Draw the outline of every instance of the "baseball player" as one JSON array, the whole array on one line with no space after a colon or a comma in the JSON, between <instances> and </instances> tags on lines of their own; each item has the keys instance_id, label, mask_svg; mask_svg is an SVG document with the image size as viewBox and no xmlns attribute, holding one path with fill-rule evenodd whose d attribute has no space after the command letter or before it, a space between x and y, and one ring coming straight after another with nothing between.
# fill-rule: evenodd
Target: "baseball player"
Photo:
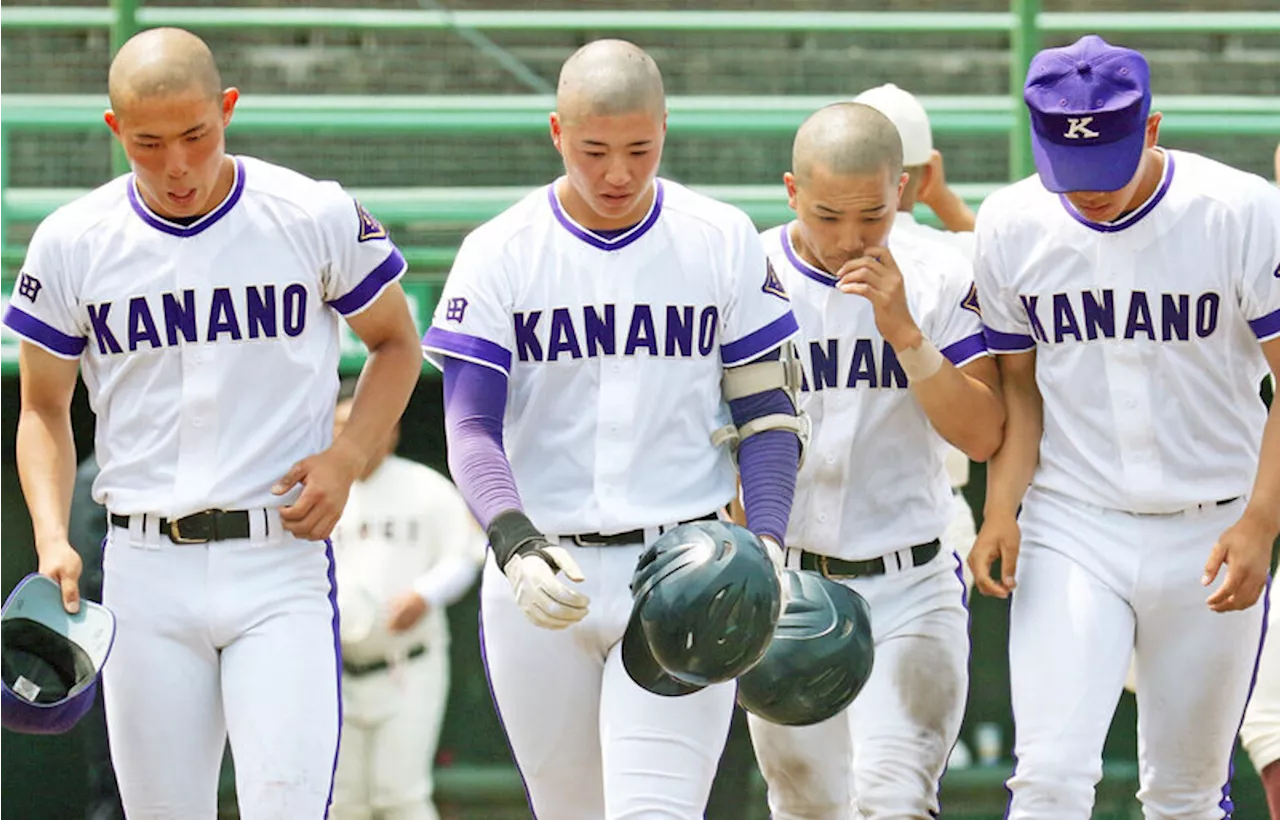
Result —
<instances>
[{"instance_id":1,"label":"baseball player","mask_svg":"<svg viewBox=\"0 0 1280 820\"><path fill-rule=\"evenodd\" d=\"M1150 111L1149 71L1143 55L1089 34L1068 47L1043 50L1032 60L1024 90L1032 125L1037 175L991 195L978 214L976 271L988 344L998 354L1008 418L1005 442L990 467L984 524L970 557L977 586L986 594L1012 598L1009 648L1017 766L1010 780L1010 818L1086 818L1091 811L1104 743L1132 651L1136 653L1140 797L1146 817L1211 818L1230 816L1229 763L1259 650L1272 542L1280 529L1280 425L1259 400L1256 387L1266 369L1280 366L1280 192L1264 180L1196 155L1158 147L1161 114Z\"/></svg>"},{"instance_id":2,"label":"baseball player","mask_svg":"<svg viewBox=\"0 0 1280 820\"><path fill-rule=\"evenodd\" d=\"M1277 627L1276 607L1271 607L1268 612L1267 631L1272 637L1264 642L1255 676L1255 683L1240 731L1240 739L1261 778L1266 793L1271 820L1280 820L1280 639L1273 630ZM1276 185L1280 187L1280 144L1274 156L1274 172ZM1271 394L1274 403L1274 381L1272 377Z\"/></svg>"},{"instance_id":3,"label":"baseball player","mask_svg":"<svg viewBox=\"0 0 1280 820\"><path fill-rule=\"evenodd\" d=\"M800 330L804 383L800 408L812 419L813 452L800 471L786 542L787 567L815 571L856 591L870 604L876 659L867 685L843 714L809 727L779 726L751 716L748 722L775 819L926 818L937 815L939 780L959 732L968 690L968 617L958 555L939 544L952 516L952 495L944 461L948 441L976 460L986 460L999 447L1004 417L994 361L987 354L968 261L945 246L894 230L900 198L907 183L899 134L890 120L867 104L839 103L818 110L802 124L794 140L792 170L783 176L796 220L761 235L766 251L792 299Z\"/></svg>"},{"instance_id":4,"label":"baseball player","mask_svg":"<svg viewBox=\"0 0 1280 820\"><path fill-rule=\"evenodd\" d=\"M734 711L734 685L724 682L678 698L651 694L631 680L621 664L620 644L631 610L629 583L644 546L678 523L714 518L735 493L735 467L728 442L740 441L735 455L742 474L748 525L779 555L793 493L803 425L793 408L794 372L782 357L797 326L786 293L770 268L748 216L656 175L665 136L666 111L661 75L651 57L629 42L602 39L585 45L563 65L549 125L567 173L471 233L462 245L423 346L428 358L443 369L450 470L492 544L481 586L482 635L489 681L535 815L548 818L701 817Z\"/></svg>"},{"instance_id":5,"label":"baseball player","mask_svg":"<svg viewBox=\"0 0 1280 820\"><path fill-rule=\"evenodd\" d=\"M419 371L414 324L397 280L406 265L382 228L339 188L255 159L226 155L224 135L239 96L234 88L223 90L212 55L200 38L179 29L154 29L130 38L110 64L108 122L134 169L48 216L33 236L4 324L20 335L21 411L16 442L18 466L35 533L40 572L59 582L67 609L76 610L81 561L66 539L75 459L68 406L80 371L97 417L94 498L110 512L104 559L104 602L117 616L117 635L104 680L111 753L128 818L214 818L219 764L228 735L235 755L239 811L243 818L323 817L329 797L339 729L337 622L328 537L355 478L406 405ZM351 419L339 439L331 441L341 315L370 348Z\"/></svg>"},{"instance_id":6,"label":"baseball player","mask_svg":"<svg viewBox=\"0 0 1280 820\"><path fill-rule=\"evenodd\" d=\"M941 242L960 252L971 266L974 248L973 227L975 216L967 204L946 183L941 153L933 148L931 125L924 107L914 95L891 83L866 90L853 100L871 106L888 118L897 129L902 142L904 170L908 178L901 195L892 230L894 236L908 234L917 239ZM970 461L959 448L949 447L946 452L946 464L953 492L951 520L942 538L943 546L966 560L976 535L976 524L973 512L962 491L970 479ZM948 229L942 230L916 221L913 210L918 201L929 206ZM971 587L972 575L965 571L966 584Z\"/></svg>"},{"instance_id":7,"label":"baseball player","mask_svg":"<svg viewBox=\"0 0 1280 820\"><path fill-rule=\"evenodd\" d=\"M432 766L449 690L448 629L445 610L473 585L484 557L483 537L457 490L446 478L426 466L394 455L399 431L392 429L353 486L342 515L333 532L343 655L343 724L330 820L433 820L438 817L432 801ZM339 438L351 415L355 382L344 381L335 413L334 436Z\"/></svg>"}]
</instances>

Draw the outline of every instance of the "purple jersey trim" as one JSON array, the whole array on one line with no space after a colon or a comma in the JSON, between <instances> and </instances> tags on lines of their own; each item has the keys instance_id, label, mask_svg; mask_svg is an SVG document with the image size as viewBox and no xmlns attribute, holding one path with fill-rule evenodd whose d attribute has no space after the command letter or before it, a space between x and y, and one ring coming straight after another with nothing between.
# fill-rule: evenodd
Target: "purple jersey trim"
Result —
<instances>
[{"instance_id":1,"label":"purple jersey trim","mask_svg":"<svg viewBox=\"0 0 1280 820\"><path fill-rule=\"evenodd\" d=\"M554 183L548 186L547 191L548 200L556 220L571 234L590 245L599 249L609 251L619 250L635 242L649 230L657 221L661 213L664 196L664 190L661 180L655 180L655 195L648 214L639 224L613 238L606 238L579 225L564 211L557 197Z\"/></svg>"},{"instance_id":2,"label":"purple jersey trim","mask_svg":"<svg viewBox=\"0 0 1280 820\"><path fill-rule=\"evenodd\" d=\"M485 339L432 326L425 333L422 340L424 354L434 353L480 364L499 370L504 374L509 374L512 361L512 353L501 345ZM433 364L439 365L437 361L432 360Z\"/></svg>"},{"instance_id":3,"label":"purple jersey trim","mask_svg":"<svg viewBox=\"0 0 1280 820\"><path fill-rule=\"evenodd\" d=\"M988 326L984 326L983 332L986 344L989 350L999 353L1017 353L1030 351L1034 349L1036 345L1034 339L1028 335L1008 333L998 331Z\"/></svg>"},{"instance_id":4,"label":"purple jersey trim","mask_svg":"<svg viewBox=\"0 0 1280 820\"><path fill-rule=\"evenodd\" d=\"M387 286L400 277L407 268L407 263L399 250L393 246L387 257L346 294L326 303L343 316L349 316L360 311L375 300Z\"/></svg>"},{"instance_id":5,"label":"purple jersey trim","mask_svg":"<svg viewBox=\"0 0 1280 820\"><path fill-rule=\"evenodd\" d=\"M839 280L829 273L814 266L802 259L792 246L788 224L782 228L781 232L783 252L787 259L798 272L811 279L829 287L835 287Z\"/></svg>"},{"instance_id":6,"label":"purple jersey trim","mask_svg":"<svg viewBox=\"0 0 1280 820\"><path fill-rule=\"evenodd\" d=\"M193 224L185 226L167 220L151 211L142 200L136 190L136 178L131 175L127 182L127 192L129 201L134 211L146 224L164 233L182 238L188 238L199 234L217 222L233 208L241 197L245 184L245 170L242 162L238 157L234 159L236 178L231 191L219 206Z\"/></svg>"},{"instance_id":7,"label":"purple jersey trim","mask_svg":"<svg viewBox=\"0 0 1280 820\"><path fill-rule=\"evenodd\" d=\"M987 344L981 331L945 347L940 351L955 367L960 367L988 352Z\"/></svg>"},{"instance_id":8,"label":"purple jersey trim","mask_svg":"<svg viewBox=\"0 0 1280 820\"><path fill-rule=\"evenodd\" d=\"M1280 308L1257 319L1250 320L1249 324L1256 337L1261 341L1266 341L1280 333Z\"/></svg>"},{"instance_id":9,"label":"purple jersey trim","mask_svg":"<svg viewBox=\"0 0 1280 820\"><path fill-rule=\"evenodd\" d=\"M328 598L333 614L331 621L334 646L337 730L335 737L335 746L328 793L326 801L326 816L331 805L338 761L338 751L341 745L341 737L343 720L342 675L340 628L340 616L337 598L336 567L331 539L325 539L325 553L327 564L327 578L329 586Z\"/></svg>"},{"instance_id":10,"label":"purple jersey trim","mask_svg":"<svg viewBox=\"0 0 1280 820\"><path fill-rule=\"evenodd\" d=\"M1171 184L1174 172L1174 158L1171 152L1165 151L1166 165L1161 182L1153 196L1136 211L1114 222L1108 223L1096 223L1088 220L1076 211L1064 194L1059 195L1060 202L1069 215L1081 224L1093 230L1104 233L1113 233L1121 231L1137 223L1155 208L1166 194Z\"/></svg>"},{"instance_id":11,"label":"purple jersey trim","mask_svg":"<svg viewBox=\"0 0 1280 820\"><path fill-rule=\"evenodd\" d=\"M1256 687L1260 662L1268 631L1270 605L1270 594L1274 578L1269 574L1262 595L1261 604L1262 608L1261 629L1258 646L1246 698L1246 706L1251 699ZM1235 806L1231 793L1231 785L1234 778L1234 755L1228 757L1227 773L1221 789L1219 806L1223 811L1226 818L1232 818ZM1244 721L1246 712L1242 711L1235 735L1238 735Z\"/></svg>"},{"instance_id":12,"label":"purple jersey trim","mask_svg":"<svg viewBox=\"0 0 1280 820\"><path fill-rule=\"evenodd\" d=\"M87 338L68 335L52 327L36 317L23 311L11 302L2 322L21 337L61 357L74 359L81 355L87 344Z\"/></svg>"},{"instance_id":13,"label":"purple jersey trim","mask_svg":"<svg viewBox=\"0 0 1280 820\"><path fill-rule=\"evenodd\" d=\"M799 330L797 321L793 313L789 310L767 325L739 339L721 346L721 357L723 365L728 366L745 363L776 347Z\"/></svg>"}]
</instances>

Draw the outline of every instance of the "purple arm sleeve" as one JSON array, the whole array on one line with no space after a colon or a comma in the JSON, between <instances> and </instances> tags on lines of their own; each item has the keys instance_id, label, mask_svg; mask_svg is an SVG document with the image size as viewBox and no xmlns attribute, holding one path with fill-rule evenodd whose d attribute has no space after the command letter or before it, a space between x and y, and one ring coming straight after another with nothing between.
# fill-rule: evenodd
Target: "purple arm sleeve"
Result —
<instances>
[{"instance_id":1,"label":"purple arm sleeve","mask_svg":"<svg viewBox=\"0 0 1280 820\"><path fill-rule=\"evenodd\" d=\"M448 461L452 476L463 497L482 529L487 530L493 518L505 510L523 509L503 444L503 421L507 398L507 378L503 373L483 365L447 356L444 361L443 384Z\"/></svg>"},{"instance_id":2,"label":"purple arm sleeve","mask_svg":"<svg viewBox=\"0 0 1280 820\"><path fill-rule=\"evenodd\" d=\"M743 440L737 455L748 529L760 535L767 535L785 547L785 535L793 501L800 454L799 440L793 432L781 429L769 429ZM730 401L730 408L734 423L740 426L752 419L775 413L791 415L795 412L790 400L781 389L774 389Z\"/></svg>"}]
</instances>

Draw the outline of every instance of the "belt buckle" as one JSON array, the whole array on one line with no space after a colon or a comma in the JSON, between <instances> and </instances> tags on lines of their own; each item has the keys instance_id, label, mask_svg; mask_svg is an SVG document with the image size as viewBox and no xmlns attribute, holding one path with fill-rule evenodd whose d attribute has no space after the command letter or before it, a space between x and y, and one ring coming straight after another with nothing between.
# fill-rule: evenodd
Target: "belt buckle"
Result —
<instances>
[{"instance_id":1,"label":"belt buckle","mask_svg":"<svg viewBox=\"0 0 1280 820\"><path fill-rule=\"evenodd\" d=\"M182 519L174 519L169 521L168 532L169 537L172 542L180 544L199 544L211 542L212 538L211 535L192 537L185 536L181 533L180 526L181 521L195 518L198 516L207 516L211 518L216 511L210 510L204 511L187 516Z\"/></svg>"},{"instance_id":2,"label":"belt buckle","mask_svg":"<svg viewBox=\"0 0 1280 820\"><path fill-rule=\"evenodd\" d=\"M830 580L836 581L844 579L850 579L860 577L856 574L846 574L832 575L829 566L829 556L822 554L817 554L817 563L819 571L823 576Z\"/></svg>"}]
</instances>

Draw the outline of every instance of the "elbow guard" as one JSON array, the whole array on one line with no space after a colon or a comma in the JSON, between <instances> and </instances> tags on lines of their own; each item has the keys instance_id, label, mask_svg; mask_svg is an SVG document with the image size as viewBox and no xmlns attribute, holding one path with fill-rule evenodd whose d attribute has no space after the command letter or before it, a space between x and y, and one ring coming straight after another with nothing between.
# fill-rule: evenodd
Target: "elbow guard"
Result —
<instances>
[{"instance_id":1,"label":"elbow guard","mask_svg":"<svg viewBox=\"0 0 1280 820\"><path fill-rule=\"evenodd\" d=\"M800 463L803 464L811 432L810 419L798 406L798 396L803 377L800 362L792 343L786 342L780 349L780 357L776 360L760 361L724 370L722 382L722 392L726 402L780 388L791 402L792 414L774 413L752 419L739 426L731 422L713 432L711 441L717 446L728 444L736 459L736 451L741 442L752 436L770 429L788 430L796 434L800 447Z\"/></svg>"}]
</instances>

